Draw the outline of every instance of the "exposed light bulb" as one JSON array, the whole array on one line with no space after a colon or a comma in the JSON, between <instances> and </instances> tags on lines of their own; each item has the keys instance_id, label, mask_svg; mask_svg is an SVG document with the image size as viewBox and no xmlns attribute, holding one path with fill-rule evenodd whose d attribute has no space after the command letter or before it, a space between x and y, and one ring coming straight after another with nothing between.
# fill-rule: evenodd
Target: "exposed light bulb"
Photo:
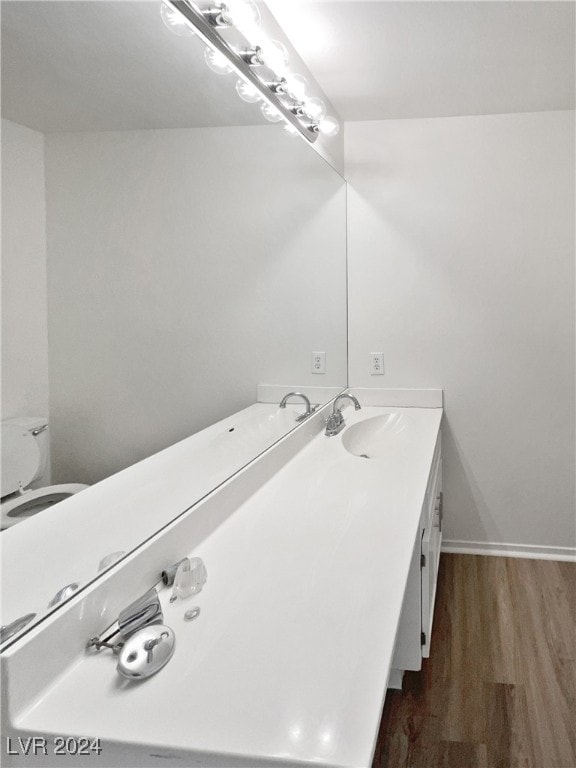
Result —
<instances>
[{"instance_id":1,"label":"exposed light bulb","mask_svg":"<svg viewBox=\"0 0 576 768\"><path fill-rule=\"evenodd\" d=\"M262 98L262 94L252 85L243 80L239 79L236 84L236 90L241 99L248 103L258 103Z\"/></svg>"},{"instance_id":2,"label":"exposed light bulb","mask_svg":"<svg viewBox=\"0 0 576 768\"><path fill-rule=\"evenodd\" d=\"M326 115L326 107L324 103L321 99L314 97L311 98L306 99L302 106L302 109L305 115L312 120L320 122L319 121L323 120Z\"/></svg>"},{"instance_id":3,"label":"exposed light bulb","mask_svg":"<svg viewBox=\"0 0 576 768\"><path fill-rule=\"evenodd\" d=\"M223 54L208 47L205 48L204 57L207 65L211 70L217 74L221 74L223 75L230 74L233 70L227 59Z\"/></svg>"},{"instance_id":4,"label":"exposed light bulb","mask_svg":"<svg viewBox=\"0 0 576 768\"><path fill-rule=\"evenodd\" d=\"M280 42L275 40L264 40L258 44L259 51L258 56L260 63L272 70L275 73L279 75L283 73L288 61L288 52L284 45Z\"/></svg>"},{"instance_id":5,"label":"exposed light bulb","mask_svg":"<svg viewBox=\"0 0 576 768\"><path fill-rule=\"evenodd\" d=\"M283 127L285 132L290 136L294 136L298 135L298 131L295 126L290 123L286 123Z\"/></svg>"},{"instance_id":6,"label":"exposed light bulb","mask_svg":"<svg viewBox=\"0 0 576 768\"><path fill-rule=\"evenodd\" d=\"M334 137L339 133L340 129L340 125L337 119L331 116L326 116L325 118L319 121L318 127L318 131L323 135L330 137Z\"/></svg>"},{"instance_id":7,"label":"exposed light bulb","mask_svg":"<svg viewBox=\"0 0 576 768\"><path fill-rule=\"evenodd\" d=\"M272 92L279 96L283 97L287 96L286 85L286 81L282 78L269 82L265 83Z\"/></svg>"},{"instance_id":8,"label":"exposed light bulb","mask_svg":"<svg viewBox=\"0 0 576 768\"><path fill-rule=\"evenodd\" d=\"M279 122L284 119L282 113L274 106L267 102L264 102L261 107L262 114L266 120L272 123Z\"/></svg>"},{"instance_id":9,"label":"exposed light bulb","mask_svg":"<svg viewBox=\"0 0 576 768\"><path fill-rule=\"evenodd\" d=\"M116 563L126 555L126 551L117 551L107 555L100 560L98 567L98 572L100 572L107 569Z\"/></svg>"},{"instance_id":10,"label":"exposed light bulb","mask_svg":"<svg viewBox=\"0 0 576 768\"><path fill-rule=\"evenodd\" d=\"M306 95L308 84L307 80L301 75L293 73L286 73L284 77L286 82L286 91L295 101L302 102L306 99Z\"/></svg>"},{"instance_id":11,"label":"exposed light bulb","mask_svg":"<svg viewBox=\"0 0 576 768\"><path fill-rule=\"evenodd\" d=\"M162 0L160 7L160 15L165 25L170 31L179 36L194 36L195 34L193 30L188 24L182 14Z\"/></svg>"},{"instance_id":12,"label":"exposed light bulb","mask_svg":"<svg viewBox=\"0 0 576 768\"><path fill-rule=\"evenodd\" d=\"M221 6L222 10L222 17L226 24L234 27L247 37L254 34L260 25L261 19L259 10L254 0L226 0Z\"/></svg>"}]
</instances>

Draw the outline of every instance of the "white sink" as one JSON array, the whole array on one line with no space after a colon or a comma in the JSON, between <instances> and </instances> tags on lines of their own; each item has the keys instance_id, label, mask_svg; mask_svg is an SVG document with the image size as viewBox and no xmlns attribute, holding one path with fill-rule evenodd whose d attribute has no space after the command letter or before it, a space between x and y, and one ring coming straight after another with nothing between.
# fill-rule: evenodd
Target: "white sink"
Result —
<instances>
[{"instance_id":1,"label":"white sink","mask_svg":"<svg viewBox=\"0 0 576 768\"><path fill-rule=\"evenodd\" d=\"M354 456L372 459L382 457L399 448L404 443L413 423L410 417L404 413L393 412L388 414L372 417L359 422L347 428L342 434L342 443L345 449Z\"/></svg>"}]
</instances>

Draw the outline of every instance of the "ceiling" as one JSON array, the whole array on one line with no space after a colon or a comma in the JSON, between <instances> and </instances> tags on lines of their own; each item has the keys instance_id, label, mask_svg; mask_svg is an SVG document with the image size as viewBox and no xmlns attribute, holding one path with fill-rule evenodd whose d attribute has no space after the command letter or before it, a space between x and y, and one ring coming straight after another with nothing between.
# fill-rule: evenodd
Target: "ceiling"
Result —
<instances>
[{"instance_id":1,"label":"ceiling","mask_svg":"<svg viewBox=\"0 0 576 768\"><path fill-rule=\"evenodd\" d=\"M269 7L343 119L347 121L508 113L575 108L575 4L571 2L462 0L449 2L425 0L266 0Z\"/></svg>"},{"instance_id":2,"label":"ceiling","mask_svg":"<svg viewBox=\"0 0 576 768\"><path fill-rule=\"evenodd\" d=\"M215 75L208 70L203 59L204 47L196 37L179 37L165 27L159 15L160 2L132 0L53 2L45 0L2 0L2 116L42 132L152 129L261 124L265 122L258 109L240 100L234 90L236 77Z\"/></svg>"}]
</instances>

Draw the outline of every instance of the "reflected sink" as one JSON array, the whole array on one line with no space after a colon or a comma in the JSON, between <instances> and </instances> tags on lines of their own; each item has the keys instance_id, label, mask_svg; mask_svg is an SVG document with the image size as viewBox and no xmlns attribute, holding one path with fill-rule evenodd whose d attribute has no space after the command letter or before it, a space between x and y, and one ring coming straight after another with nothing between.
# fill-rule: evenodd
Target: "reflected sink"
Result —
<instances>
[{"instance_id":1,"label":"reflected sink","mask_svg":"<svg viewBox=\"0 0 576 768\"><path fill-rule=\"evenodd\" d=\"M345 430L342 436L342 444L349 453L355 456L365 458L376 458L388 454L400 445L399 438L413 422L405 413L391 413L369 418L352 425Z\"/></svg>"}]
</instances>

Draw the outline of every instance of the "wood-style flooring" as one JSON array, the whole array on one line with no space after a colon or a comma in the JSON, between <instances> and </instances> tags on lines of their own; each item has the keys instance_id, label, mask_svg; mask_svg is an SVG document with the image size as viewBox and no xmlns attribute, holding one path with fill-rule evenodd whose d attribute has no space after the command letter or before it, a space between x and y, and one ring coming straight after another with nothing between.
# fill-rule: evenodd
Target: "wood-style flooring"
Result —
<instances>
[{"instance_id":1,"label":"wood-style flooring","mask_svg":"<svg viewBox=\"0 0 576 768\"><path fill-rule=\"evenodd\" d=\"M576 564L538 560L442 554L441 560L431 652L420 673L405 673L402 691L388 691L372 768L576 768Z\"/></svg>"}]
</instances>

